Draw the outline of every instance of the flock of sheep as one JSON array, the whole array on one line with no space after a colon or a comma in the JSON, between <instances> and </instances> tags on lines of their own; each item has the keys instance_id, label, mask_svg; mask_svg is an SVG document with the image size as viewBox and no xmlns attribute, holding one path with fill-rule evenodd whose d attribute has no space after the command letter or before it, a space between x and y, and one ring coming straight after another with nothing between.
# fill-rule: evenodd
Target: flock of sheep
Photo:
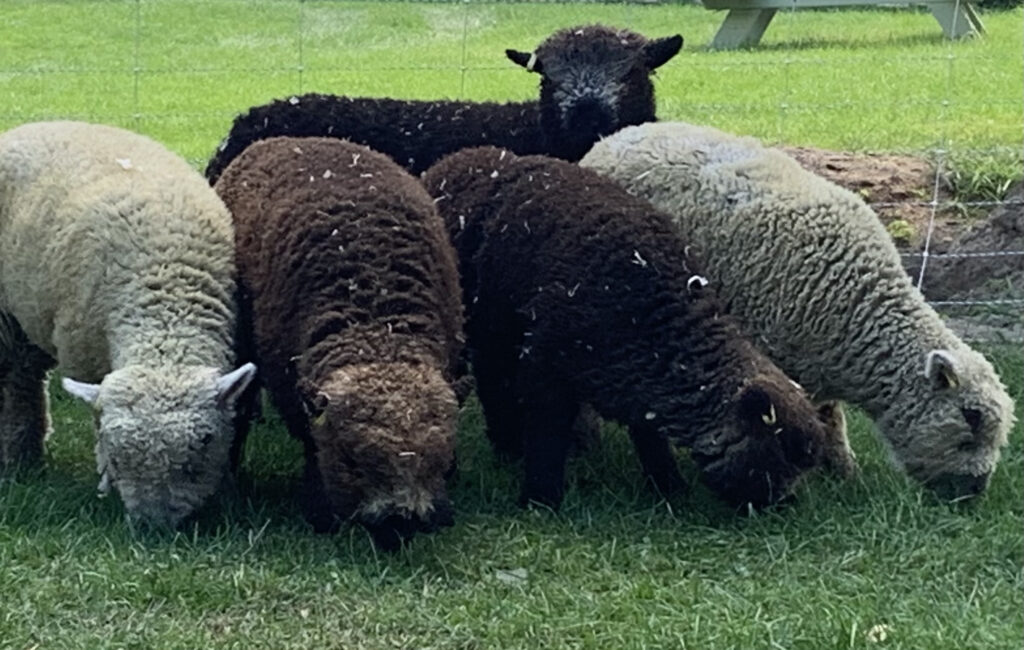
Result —
<instances>
[{"instance_id":1,"label":"flock of sheep","mask_svg":"<svg viewBox=\"0 0 1024 650\"><path fill-rule=\"evenodd\" d=\"M681 49L682 37L654 38L596 25L560 30L531 52L506 51L510 60L541 76L539 101L510 104L351 98L313 94L277 100L238 117L202 177L159 144L122 129L74 122L29 123L0 135L0 472L40 461L49 424L45 380L50 368L60 368L65 389L93 405L97 429L96 457L101 490L117 490L130 521L175 527L197 511L232 472L263 389L306 450L305 514L318 531L358 520L384 549L453 522L445 485L453 470L457 411L473 378L495 451L523 461L521 501L559 507L566 457L595 414L625 424L652 484L666 496L683 487L672 445L686 445L706 484L731 504L763 506L786 499L801 476L820 466L844 477L856 472L840 402L855 404L872 416L898 465L948 499L966 498L984 491L1014 420L1012 402L989 362L952 334L911 284L883 227L861 199L805 171L779 151L706 127L656 121L651 74Z\"/></svg>"}]
</instances>

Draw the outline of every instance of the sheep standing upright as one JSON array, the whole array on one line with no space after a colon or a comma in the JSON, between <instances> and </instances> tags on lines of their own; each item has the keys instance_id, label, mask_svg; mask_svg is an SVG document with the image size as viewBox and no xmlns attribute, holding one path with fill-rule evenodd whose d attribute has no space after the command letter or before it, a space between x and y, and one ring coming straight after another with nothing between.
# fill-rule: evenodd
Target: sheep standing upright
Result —
<instances>
[{"instance_id":1,"label":"sheep standing upright","mask_svg":"<svg viewBox=\"0 0 1024 650\"><path fill-rule=\"evenodd\" d=\"M539 156L519 157L507 151L487 147L463 151L443 159L425 173L424 180L446 222L458 254L467 314L467 340L490 438L499 451L526 454L522 498L555 506L562 500L564 464L572 438L571 426L581 401L593 405L601 415L626 423L643 467L663 493L671 493L682 484L668 440L673 439L688 445L708 484L731 502L765 505L786 496L801 473L816 463L824 432L814 410L800 390L741 335L732 318L724 313L669 219L596 174L567 162Z\"/></svg>"},{"instance_id":2,"label":"sheep standing upright","mask_svg":"<svg viewBox=\"0 0 1024 650\"><path fill-rule=\"evenodd\" d=\"M232 218L212 190L188 164L148 138L116 128L73 122L25 124L0 136L0 469L39 461L48 424L44 378L54 364L65 374L64 387L93 404L98 422L96 453L102 488L114 487L120 494L130 520L173 526L198 508L216 490L226 468L233 439L232 404L254 374L250 364L224 375L233 359L233 334L235 324Z\"/></svg>"},{"instance_id":3,"label":"sheep standing upright","mask_svg":"<svg viewBox=\"0 0 1024 650\"><path fill-rule=\"evenodd\" d=\"M990 363L953 334L908 280L897 251L875 215L860 198L802 169L794 160L753 140L682 123L663 123L629 128L597 144L581 163L619 181L630 192L647 199L672 216L683 235L709 255L709 271L729 305L776 362L836 414L833 424L845 446L844 422L839 408L828 401L843 400L861 406L875 419L895 458L911 476L935 488L943 497L956 498L974 495L985 489L1014 420L1012 403Z\"/></svg>"},{"instance_id":4,"label":"sheep standing upright","mask_svg":"<svg viewBox=\"0 0 1024 650\"><path fill-rule=\"evenodd\" d=\"M251 348L261 367L260 376L291 433L307 447L308 514L317 530L331 530L336 522L354 517L367 527L377 544L391 550L418 531L430 531L452 522L444 476L453 462L457 406L451 383L461 346L462 312L454 253L432 202L420 183L386 157L362 146L329 138L272 138L252 145L227 168L215 187L234 215L242 298L252 315Z\"/></svg>"},{"instance_id":5,"label":"sheep standing upright","mask_svg":"<svg viewBox=\"0 0 1024 650\"><path fill-rule=\"evenodd\" d=\"M574 161L582 157L597 139L625 126L655 120L654 89L649 75L679 52L683 41L681 35L651 40L628 30L592 25L559 30L543 42L533 54L507 49L509 59L541 76L540 101L501 104L458 101L407 101L388 99L352 98L312 93L255 107L236 118L229 133L207 165L206 175L212 185L230 162L254 141L276 136L311 136L345 138L388 155L417 175L446 154L471 146L498 145L523 154L546 154Z\"/></svg>"}]
</instances>

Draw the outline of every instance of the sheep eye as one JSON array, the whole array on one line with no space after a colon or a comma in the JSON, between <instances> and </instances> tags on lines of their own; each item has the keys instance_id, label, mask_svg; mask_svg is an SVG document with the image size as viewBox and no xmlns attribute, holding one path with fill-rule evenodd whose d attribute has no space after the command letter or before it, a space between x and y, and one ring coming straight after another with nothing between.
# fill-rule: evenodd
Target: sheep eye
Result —
<instances>
[{"instance_id":1,"label":"sheep eye","mask_svg":"<svg viewBox=\"0 0 1024 650\"><path fill-rule=\"evenodd\" d=\"M980 410L971 408L961 408L961 412L966 422L973 433L977 434L981 428L982 422L982 414Z\"/></svg>"},{"instance_id":2,"label":"sheep eye","mask_svg":"<svg viewBox=\"0 0 1024 650\"><path fill-rule=\"evenodd\" d=\"M208 445L213 439L213 435L211 434L206 434L200 441L203 446Z\"/></svg>"}]
</instances>

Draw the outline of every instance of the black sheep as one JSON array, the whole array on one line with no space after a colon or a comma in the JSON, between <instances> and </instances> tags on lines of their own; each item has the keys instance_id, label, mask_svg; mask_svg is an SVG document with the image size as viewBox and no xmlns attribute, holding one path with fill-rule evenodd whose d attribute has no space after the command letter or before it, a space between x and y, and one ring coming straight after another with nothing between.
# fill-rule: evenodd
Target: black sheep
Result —
<instances>
[{"instance_id":1,"label":"black sheep","mask_svg":"<svg viewBox=\"0 0 1024 650\"><path fill-rule=\"evenodd\" d=\"M423 175L458 252L467 322L467 342L490 437L498 451L526 456L522 498L557 507L562 499L566 455L572 440L571 425L582 401L595 406L599 414L627 425L642 465L661 491L668 494L682 485L669 440L688 445L709 486L732 503L766 505L786 497L800 474L819 463L824 431L806 395L745 338L702 278L701 264L688 249L668 217L593 172L544 156L519 157L508 151L487 147L463 151L443 159Z\"/></svg>"},{"instance_id":2,"label":"black sheep","mask_svg":"<svg viewBox=\"0 0 1024 650\"><path fill-rule=\"evenodd\" d=\"M599 138L623 127L655 120L654 88L649 75L676 54L683 44L681 35L651 40L631 31L596 25L560 30L548 38L532 54L507 49L509 59L542 76L540 101L509 103L450 101L409 101L390 99L358 98L312 93L256 106L236 118L229 133L207 165L206 176L212 185L232 160L254 141L277 136L312 136L345 138L386 154L417 175L445 155L469 146L490 145L501 146L522 154L545 154L573 161L579 160Z\"/></svg>"}]
</instances>

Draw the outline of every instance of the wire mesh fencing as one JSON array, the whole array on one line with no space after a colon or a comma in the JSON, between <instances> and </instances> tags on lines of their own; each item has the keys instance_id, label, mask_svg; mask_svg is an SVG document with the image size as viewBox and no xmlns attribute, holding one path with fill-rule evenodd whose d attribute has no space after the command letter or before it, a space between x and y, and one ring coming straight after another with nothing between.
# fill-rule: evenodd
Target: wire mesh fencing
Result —
<instances>
[{"instance_id":1,"label":"wire mesh fencing","mask_svg":"<svg viewBox=\"0 0 1024 650\"><path fill-rule=\"evenodd\" d=\"M989 33L982 39L947 41L931 16L915 8L840 11L780 10L760 46L744 51L713 51L708 47L724 15L684 2L409 0L399 2L328 0L5 0L0 19L0 129L41 119L82 119L120 125L151 135L202 167L238 112L276 98L313 91L352 95L508 101L535 98L537 79L505 59L504 48L529 50L557 28L598 22L629 28L653 37L681 33L686 40L683 53L657 73L659 117L699 123L758 137L770 144L858 152L908 155L929 164L929 177L908 195L887 195L884 180L867 189L851 183L878 212L894 215L915 230L901 249L908 273L926 296L969 340L1019 349L1024 341L1024 247L1007 240L986 247L984 237L961 247L968 224L985 227L989 212L1024 210L1020 191L1005 199L1006 186L990 187L1006 178L1019 177L1024 155L1024 47L1015 13L985 15ZM944 292L936 283L956 269L972 278L967 289ZM996 171L958 184L954 180L974 165ZM998 279L980 277L999 265Z\"/></svg>"}]
</instances>

